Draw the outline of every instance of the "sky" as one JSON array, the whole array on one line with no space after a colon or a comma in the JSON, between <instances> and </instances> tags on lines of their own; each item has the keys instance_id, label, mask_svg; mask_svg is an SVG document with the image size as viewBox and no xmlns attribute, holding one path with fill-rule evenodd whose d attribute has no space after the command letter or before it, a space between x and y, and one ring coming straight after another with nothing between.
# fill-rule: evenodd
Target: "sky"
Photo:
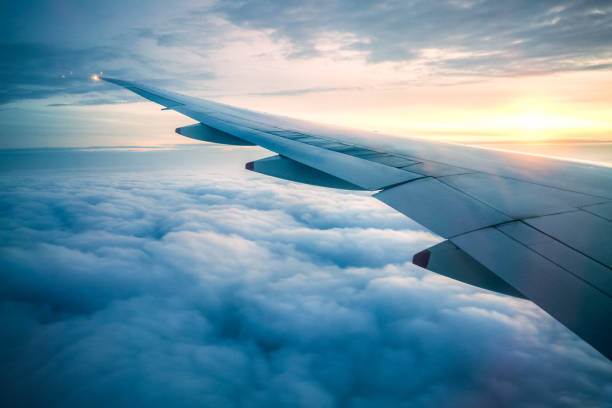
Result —
<instances>
[{"instance_id":1,"label":"sky","mask_svg":"<svg viewBox=\"0 0 612 408\"><path fill-rule=\"evenodd\" d=\"M183 143L172 132L177 122L189 120L169 112L154 115L155 107L109 84L93 83L88 79L95 72L130 80L139 80L172 90L262 111L405 136L422 137L464 142L610 141L612 85L612 7L608 1L486 1L482 0L416 1L180 1L130 1L103 3L96 1L51 0L1 3L0 45L4 59L0 63L0 119L3 123L0 148L56 146L151 145Z\"/></svg>"},{"instance_id":2,"label":"sky","mask_svg":"<svg viewBox=\"0 0 612 408\"><path fill-rule=\"evenodd\" d=\"M521 149L612 162L612 75L612 7L609 2L367 1L140 1L102 2L62 0L0 3L0 365L0 407L116 406L237 407L607 407L612 399L612 363L532 303L478 289L418 268L411 263L413 254L443 239L362 192L317 188L262 176L244 170L244 163L271 155L261 148L197 144L174 133L174 128L194 122L112 85L90 80L96 72L261 111L407 136L507 147L522 143Z\"/></svg>"}]
</instances>

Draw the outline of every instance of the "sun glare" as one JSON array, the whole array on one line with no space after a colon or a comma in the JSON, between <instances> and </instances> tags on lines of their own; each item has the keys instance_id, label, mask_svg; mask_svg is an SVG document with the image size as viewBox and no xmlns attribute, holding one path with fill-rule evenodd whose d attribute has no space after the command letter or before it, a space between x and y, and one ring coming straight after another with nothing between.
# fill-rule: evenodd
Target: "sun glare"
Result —
<instances>
[{"instance_id":1,"label":"sun glare","mask_svg":"<svg viewBox=\"0 0 612 408\"><path fill-rule=\"evenodd\" d=\"M558 115L545 114L529 112L521 114L498 117L482 122L483 127L494 129L502 129L526 132L553 131L551 132L566 130L595 130L599 128L605 127L605 125L594 121L577 118Z\"/></svg>"}]
</instances>

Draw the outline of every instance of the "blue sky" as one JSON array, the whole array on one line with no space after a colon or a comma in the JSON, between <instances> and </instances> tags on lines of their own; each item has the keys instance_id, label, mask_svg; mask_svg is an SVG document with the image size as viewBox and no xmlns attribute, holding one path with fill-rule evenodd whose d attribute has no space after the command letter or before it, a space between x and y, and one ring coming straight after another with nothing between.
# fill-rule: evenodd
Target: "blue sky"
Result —
<instances>
[{"instance_id":1,"label":"blue sky","mask_svg":"<svg viewBox=\"0 0 612 408\"><path fill-rule=\"evenodd\" d=\"M597 142L610 143L611 6L606 2L426 1L347 2L343 1L257 2L128 1L109 3L64 0L3 3L0 7L0 82L0 322L0 406L150 406L491 407L600 407L612 400L612 367L609 361L530 302L489 293L425 271L411 264L413 254L442 240L364 193L317 188L259 176L243 169L245 163L271 154L261 149L196 144L174 133L174 128L194 122L108 84L89 81L90 74L100 72L245 107L309 119L416 136L501 142L567 139L589 142L580 149L598 152L597 160L608 160Z\"/></svg>"}]
</instances>

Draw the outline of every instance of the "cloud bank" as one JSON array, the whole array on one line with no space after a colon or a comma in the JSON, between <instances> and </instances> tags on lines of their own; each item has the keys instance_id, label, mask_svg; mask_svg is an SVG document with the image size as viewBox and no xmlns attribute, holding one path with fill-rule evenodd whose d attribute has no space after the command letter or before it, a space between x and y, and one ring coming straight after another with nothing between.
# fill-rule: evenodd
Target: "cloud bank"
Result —
<instances>
[{"instance_id":1,"label":"cloud bank","mask_svg":"<svg viewBox=\"0 0 612 408\"><path fill-rule=\"evenodd\" d=\"M205 172L81 170L65 171L4 171L0 176L0 316L1 406L249 406L360 407L601 406L612 399L612 368L608 361L531 303L481 291L411 266L411 255L439 239L366 195L313 188L256 177Z\"/></svg>"}]
</instances>

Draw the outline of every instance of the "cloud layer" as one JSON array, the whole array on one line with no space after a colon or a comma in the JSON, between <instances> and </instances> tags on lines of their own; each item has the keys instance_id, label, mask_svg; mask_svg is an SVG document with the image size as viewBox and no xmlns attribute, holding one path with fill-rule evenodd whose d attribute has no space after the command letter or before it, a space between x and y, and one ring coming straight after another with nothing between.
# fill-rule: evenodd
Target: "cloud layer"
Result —
<instances>
[{"instance_id":1,"label":"cloud layer","mask_svg":"<svg viewBox=\"0 0 612 408\"><path fill-rule=\"evenodd\" d=\"M0 287L0 359L2 363L0 401L1 406L306 406L409 406L413 407L536 406L600 406L612 397L612 369L610 363L531 303L492 294L426 272L409 264L412 254L439 239L365 195L320 189L244 175L214 175L209 172L165 171L118 172L98 169L66 172L20 171L0 174L0 269L3 283Z\"/></svg>"}]
</instances>

